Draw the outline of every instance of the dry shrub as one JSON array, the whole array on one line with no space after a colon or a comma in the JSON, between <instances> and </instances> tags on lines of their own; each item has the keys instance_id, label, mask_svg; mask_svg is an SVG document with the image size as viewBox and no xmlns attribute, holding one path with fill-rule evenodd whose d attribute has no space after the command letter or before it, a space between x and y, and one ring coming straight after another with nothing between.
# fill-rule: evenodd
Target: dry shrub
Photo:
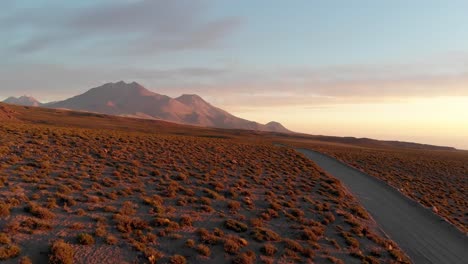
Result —
<instances>
[{"instance_id":1,"label":"dry shrub","mask_svg":"<svg viewBox=\"0 0 468 264\"><path fill-rule=\"evenodd\" d=\"M7 245L5 246L1 246L0 249L0 261L3 260L5 260L17 257L21 252L21 250L19 246L15 245Z\"/></svg>"},{"instance_id":2,"label":"dry shrub","mask_svg":"<svg viewBox=\"0 0 468 264\"><path fill-rule=\"evenodd\" d=\"M278 250L273 244L269 243L266 243L262 246L261 251L261 252L265 254L267 256L274 256Z\"/></svg>"},{"instance_id":3,"label":"dry shrub","mask_svg":"<svg viewBox=\"0 0 468 264\"><path fill-rule=\"evenodd\" d=\"M254 239L260 242L267 241L279 241L281 238L278 234L273 231L266 228L254 228L251 234Z\"/></svg>"},{"instance_id":4,"label":"dry shrub","mask_svg":"<svg viewBox=\"0 0 468 264\"><path fill-rule=\"evenodd\" d=\"M26 207L26 211L30 213L39 218L44 219L51 219L55 218L55 214L46 208L42 207L35 203L32 203L32 202Z\"/></svg>"},{"instance_id":5,"label":"dry shrub","mask_svg":"<svg viewBox=\"0 0 468 264\"><path fill-rule=\"evenodd\" d=\"M232 230L236 232L243 232L247 231L248 227L247 225L240 222L232 219L229 219L225 221L224 226L228 229Z\"/></svg>"},{"instance_id":6,"label":"dry shrub","mask_svg":"<svg viewBox=\"0 0 468 264\"><path fill-rule=\"evenodd\" d=\"M0 217L6 217L10 215L11 206L8 204L1 202L0 203Z\"/></svg>"},{"instance_id":7,"label":"dry shrub","mask_svg":"<svg viewBox=\"0 0 468 264\"><path fill-rule=\"evenodd\" d=\"M32 264L32 261L29 257L25 256L23 257L19 260L19 264Z\"/></svg>"},{"instance_id":8,"label":"dry shrub","mask_svg":"<svg viewBox=\"0 0 468 264\"><path fill-rule=\"evenodd\" d=\"M175 255L170 257L169 262L171 264L186 264L187 262L187 261L185 257L181 255Z\"/></svg>"},{"instance_id":9,"label":"dry shrub","mask_svg":"<svg viewBox=\"0 0 468 264\"><path fill-rule=\"evenodd\" d=\"M83 245L91 245L95 243L95 241L92 235L85 233L79 233L77 237L78 243L82 244Z\"/></svg>"},{"instance_id":10,"label":"dry shrub","mask_svg":"<svg viewBox=\"0 0 468 264\"><path fill-rule=\"evenodd\" d=\"M118 238L112 235L108 235L106 238L106 243L109 245L116 245L118 242Z\"/></svg>"},{"instance_id":11,"label":"dry shrub","mask_svg":"<svg viewBox=\"0 0 468 264\"><path fill-rule=\"evenodd\" d=\"M49 263L54 264L73 264L73 257L74 251L71 245L70 245L62 240L57 240L51 245L49 257Z\"/></svg>"},{"instance_id":12,"label":"dry shrub","mask_svg":"<svg viewBox=\"0 0 468 264\"><path fill-rule=\"evenodd\" d=\"M229 253L230 254L236 254L238 253L240 249L240 245L239 244L236 240L232 239L226 239L226 241L224 243L224 248L225 252Z\"/></svg>"},{"instance_id":13,"label":"dry shrub","mask_svg":"<svg viewBox=\"0 0 468 264\"><path fill-rule=\"evenodd\" d=\"M303 252L303 248L297 241L290 239L285 239L284 242L285 242L285 246L286 248L291 250L295 252L299 252L299 253Z\"/></svg>"},{"instance_id":14,"label":"dry shrub","mask_svg":"<svg viewBox=\"0 0 468 264\"><path fill-rule=\"evenodd\" d=\"M185 215L181 217L180 222L180 226L188 226L188 227L192 226L193 221L191 217L192 216L186 215Z\"/></svg>"},{"instance_id":15,"label":"dry shrub","mask_svg":"<svg viewBox=\"0 0 468 264\"><path fill-rule=\"evenodd\" d=\"M209 256L211 255L211 251L209 247L205 245L201 244L199 244L196 248L197 252L202 255L205 256Z\"/></svg>"},{"instance_id":16,"label":"dry shrub","mask_svg":"<svg viewBox=\"0 0 468 264\"><path fill-rule=\"evenodd\" d=\"M0 245L4 244L3 245L9 244L11 243L11 239L10 238L7 234L3 233L0 233Z\"/></svg>"},{"instance_id":17,"label":"dry shrub","mask_svg":"<svg viewBox=\"0 0 468 264\"><path fill-rule=\"evenodd\" d=\"M250 251L243 253L235 257L232 262L234 264L251 264L255 263L256 259L255 253L253 251Z\"/></svg>"}]
</instances>

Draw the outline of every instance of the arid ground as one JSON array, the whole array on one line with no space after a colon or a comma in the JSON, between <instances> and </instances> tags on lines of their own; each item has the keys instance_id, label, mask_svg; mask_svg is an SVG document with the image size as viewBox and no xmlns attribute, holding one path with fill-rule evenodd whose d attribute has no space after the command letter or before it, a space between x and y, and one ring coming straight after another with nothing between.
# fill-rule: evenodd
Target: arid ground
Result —
<instances>
[{"instance_id":1,"label":"arid ground","mask_svg":"<svg viewBox=\"0 0 468 264\"><path fill-rule=\"evenodd\" d=\"M383 181L362 172L324 154L306 149L297 149L302 153L315 162L318 166L338 179L346 186L375 220L378 224L408 255L414 263L464 264L468 258L468 253L465 249L468 245L468 237L452 225L428 209L407 197Z\"/></svg>"},{"instance_id":2,"label":"arid ground","mask_svg":"<svg viewBox=\"0 0 468 264\"><path fill-rule=\"evenodd\" d=\"M265 133L196 128L155 121L110 117L101 115L35 108L4 106L9 116L1 118L0 129L0 260L6 263L122 263L395 263L408 263L408 259L395 243L386 238L366 212L338 181L325 173L304 156L292 150L275 147L264 137Z\"/></svg>"},{"instance_id":3,"label":"arid ground","mask_svg":"<svg viewBox=\"0 0 468 264\"><path fill-rule=\"evenodd\" d=\"M304 147L324 153L336 158L358 169L384 181L412 199L429 208L452 223L464 233L468 232L468 186L468 151L428 150L364 146L346 144L328 143L315 141L290 143L297 146Z\"/></svg>"}]
</instances>

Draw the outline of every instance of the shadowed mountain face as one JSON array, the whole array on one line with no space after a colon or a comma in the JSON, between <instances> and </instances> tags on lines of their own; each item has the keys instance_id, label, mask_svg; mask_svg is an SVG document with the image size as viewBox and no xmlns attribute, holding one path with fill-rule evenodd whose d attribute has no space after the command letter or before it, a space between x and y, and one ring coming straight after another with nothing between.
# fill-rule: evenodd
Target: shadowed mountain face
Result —
<instances>
[{"instance_id":1,"label":"shadowed mountain face","mask_svg":"<svg viewBox=\"0 0 468 264\"><path fill-rule=\"evenodd\" d=\"M32 97L26 96L23 96L19 97L10 97L3 101L4 103L20 105L27 106L33 106L38 107L36 106L41 106L41 103L34 98Z\"/></svg>"},{"instance_id":2,"label":"shadowed mountain face","mask_svg":"<svg viewBox=\"0 0 468 264\"><path fill-rule=\"evenodd\" d=\"M159 119L174 122L199 126L213 127L235 129L242 129L288 133L291 132L276 122L271 122L265 125L239 118L219 108L212 106L197 95L183 95L175 99L170 97L152 92L135 82L131 83L120 82L109 83L99 87L91 89L85 93L63 101L46 104L45 106L51 108L60 108L123 116L153 119Z\"/></svg>"}]
</instances>

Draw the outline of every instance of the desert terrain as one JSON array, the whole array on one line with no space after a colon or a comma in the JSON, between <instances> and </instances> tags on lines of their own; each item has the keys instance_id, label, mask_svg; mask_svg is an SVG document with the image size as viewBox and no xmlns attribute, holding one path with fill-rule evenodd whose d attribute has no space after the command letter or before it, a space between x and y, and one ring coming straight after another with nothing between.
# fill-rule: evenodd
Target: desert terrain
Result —
<instances>
[{"instance_id":1,"label":"desert terrain","mask_svg":"<svg viewBox=\"0 0 468 264\"><path fill-rule=\"evenodd\" d=\"M296 146L305 147L332 156L343 162L368 174L384 181L408 197L429 208L454 225L466 234L468 230L468 202L466 198L468 194L468 151L439 149L421 149L374 146L370 145L348 144L328 142L321 142L314 140L306 140L301 142L289 143Z\"/></svg>"},{"instance_id":2,"label":"desert terrain","mask_svg":"<svg viewBox=\"0 0 468 264\"><path fill-rule=\"evenodd\" d=\"M354 195L369 213L389 236L400 245L415 263L440 263L453 264L458 263L463 264L468 257L466 250L468 243L468 238L455 227L432 212L430 208L425 208L393 188L383 181L362 172L324 154L306 149L297 149L313 161L324 170L340 180Z\"/></svg>"},{"instance_id":3,"label":"desert terrain","mask_svg":"<svg viewBox=\"0 0 468 264\"><path fill-rule=\"evenodd\" d=\"M60 110L1 105L4 113L0 125L0 261L9 263L264 263L410 263L409 258L382 231L358 202L339 181L326 173L304 156L290 149L275 147L263 132L189 127L160 121L134 119Z\"/></svg>"}]
</instances>

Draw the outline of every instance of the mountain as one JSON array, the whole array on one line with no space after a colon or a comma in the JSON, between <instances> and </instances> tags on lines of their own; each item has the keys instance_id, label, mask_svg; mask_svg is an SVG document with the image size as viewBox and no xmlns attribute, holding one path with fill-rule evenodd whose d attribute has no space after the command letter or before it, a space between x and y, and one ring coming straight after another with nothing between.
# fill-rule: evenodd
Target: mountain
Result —
<instances>
[{"instance_id":1,"label":"mountain","mask_svg":"<svg viewBox=\"0 0 468 264\"><path fill-rule=\"evenodd\" d=\"M28 106L32 106L37 107L42 105L39 101L32 97L28 96L23 96L19 97L10 97L3 101L5 103L19 105Z\"/></svg>"},{"instance_id":2,"label":"mountain","mask_svg":"<svg viewBox=\"0 0 468 264\"><path fill-rule=\"evenodd\" d=\"M197 95L185 94L177 98L173 98L152 92L136 82L128 83L121 81L116 83L108 83L90 90L82 94L63 101L46 104L45 106L51 108L59 108L99 113L122 116L164 120L173 122L198 126L212 127L234 129L243 129L287 133L291 132L276 122L271 122L265 125L237 117L225 111L210 104Z\"/></svg>"}]
</instances>

